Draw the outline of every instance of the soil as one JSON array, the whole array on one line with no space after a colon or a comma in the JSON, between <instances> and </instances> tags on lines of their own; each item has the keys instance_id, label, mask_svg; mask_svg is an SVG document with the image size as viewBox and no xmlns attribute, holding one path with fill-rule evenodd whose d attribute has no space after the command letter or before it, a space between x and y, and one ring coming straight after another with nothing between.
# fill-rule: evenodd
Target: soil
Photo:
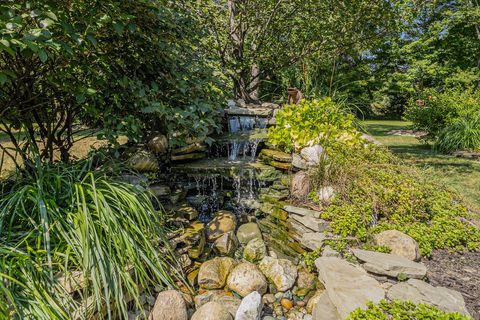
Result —
<instances>
[{"instance_id":1,"label":"soil","mask_svg":"<svg viewBox=\"0 0 480 320\"><path fill-rule=\"evenodd\" d=\"M475 320L480 320L480 252L451 253L447 251L438 250L433 253L431 259L423 259L423 263L428 267L428 276L431 284L435 286L443 286L461 292L465 300L468 310Z\"/></svg>"}]
</instances>

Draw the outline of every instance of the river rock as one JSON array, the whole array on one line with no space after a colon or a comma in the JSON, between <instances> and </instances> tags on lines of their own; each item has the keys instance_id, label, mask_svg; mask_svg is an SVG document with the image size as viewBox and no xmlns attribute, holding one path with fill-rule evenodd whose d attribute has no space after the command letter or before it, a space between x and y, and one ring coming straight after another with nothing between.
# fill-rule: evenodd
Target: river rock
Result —
<instances>
[{"instance_id":1,"label":"river rock","mask_svg":"<svg viewBox=\"0 0 480 320\"><path fill-rule=\"evenodd\" d=\"M227 292L222 290L210 290L212 291L207 291L199 295L195 296L194 300L196 309L200 308L200 307L209 302L219 302L234 318L242 300L233 296L231 292Z\"/></svg>"},{"instance_id":2,"label":"river rock","mask_svg":"<svg viewBox=\"0 0 480 320\"><path fill-rule=\"evenodd\" d=\"M322 159L324 155L324 148L319 145L314 145L314 146L303 148L300 153L303 159L305 159L309 165L318 165Z\"/></svg>"},{"instance_id":3,"label":"river rock","mask_svg":"<svg viewBox=\"0 0 480 320\"><path fill-rule=\"evenodd\" d=\"M368 302L377 303L385 297L385 293L378 281L368 275L365 270L346 261L335 257L320 257L315 262L319 275L319 279L325 287L328 297L336 309L342 320L346 318L352 311L358 308L366 308Z\"/></svg>"},{"instance_id":4,"label":"river rock","mask_svg":"<svg viewBox=\"0 0 480 320\"><path fill-rule=\"evenodd\" d=\"M295 174L292 179L291 188L291 195L296 198L299 199L305 199L310 192L310 179L307 173L300 171Z\"/></svg>"},{"instance_id":5,"label":"river rock","mask_svg":"<svg viewBox=\"0 0 480 320\"><path fill-rule=\"evenodd\" d=\"M316 195L318 199L319 200L323 202L328 203L333 199L335 195L335 191L333 187L329 186L328 186L320 188L317 192Z\"/></svg>"},{"instance_id":6,"label":"river rock","mask_svg":"<svg viewBox=\"0 0 480 320\"><path fill-rule=\"evenodd\" d=\"M402 274L404 276L408 278L415 278L419 279L424 278L427 272L427 268L421 263L414 262L406 258L392 254L356 249L352 249L353 254L361 261L366 262L361 266L368 271L380 275L384 275L392 277L397 277Z\"/></svg>"},{"instance_id":7,"label":"river rock","mask_svg":"<svg viewBox=\"0 0 480 320\"><path fill-rule=\"evenodd\" d=\"M304 269L302 269L298 271L298 275L295 288L294 288L293 292L296 296L303 297L304 297L309 293L315 290L317 287L318 280L314 274Z\"/></svg>"},{"instance_id":8,"label":"river rock","mask_svg":"<svg viewBox=\"0 0 480 320\"><path fill-rule=\"evenodd\" d=\"M239 294L240 296L244 297L254 291L258 291L261 295L262 294L266 293L268 284L265 277L255 264L247 262L238 265L233 269L229 276L227 280L228 287L232 290Z\"/></svg>"},{"instance_id":9,"label":"river rock","mask_svg":"<svg viewBox=\"0 0 480 320\"><path fill-rule=\"evenodd\" d=\"M420 259L419 248L418 243L411 237L399 231L395 230L387 230L375 235L374 240L377 245L382 246L386 246L391 249L391 253L396 255L401 256L410 260L416 261Z\"/></svg>"},{"instance_id":10,"label":"river rock","mask_svg":"<svg viewBox=\"0 0 480 320\"><path fill-rule=\"evenodd\" d=\"M313 319L318 320L340 320L342 319L339 314L336 307L332 302L329 296L326 292L322 292L318 297L315 305L312 312Z\"/></svg>"},{"instance_id":11,"label":"river rock","mask_svg":"<svg viewBox=\"0 0 480 320\"><path fill-rule=\"evenodd\" d=\"M211 302L207 303L199 308L192 316L191 320L233 320L232 316L224 306L217 302Z\"/></svg>"},{"instance_id":12,"label":"river rock","mask_svg":"<svg viewBox=\"0 0 480 320\"><path fill-rule=\"evenodd\" d=\"M423 303L435 306L447 312L457 312L462 314L469 315L464 299L461 293L444 287L435 287L423 281L415 279L410 279L406 282L401 282L394 285L387 291L387 298L392 299L406 301L410 301L417 304Z\"/></svg>"},{"instance_id":13,"label":"river rock","mask_svg":"<svg viewBox=\"0 0 480 320\"><path fill-rule=\"evenodd\" d=\"M177 238L173 239L170 243L174 250L177 246L181 246L187 248L188 256L193 259L197 259L203 252L205 245L205 239L204 224L200 222L194 222L186 228L183 234Z\"/></svg>"},{"instance_id":14,"label":"river rock","mask_svg":"<svg viewBox=\"0 0 480 320\"><path fill-rule=\"evenodd\" d=\"M263 259L267 253L267 249L265 244L263 240L258 238L255 238L248 242L243 252L243 255L244 259L250 262L254 263L259 261Z\"/></svg>"},{"instance_id":15,"label":"river rock","mask_svg":"<svg viewBox=\"0 0 480 320\"><path fill-rule=\"evenodd\" d=\"M175 290L168 290L159 293L154 306L149 316L148 320L188 320L188 316L187 311L186 304L181 293Z\"/></svg>"},{"instance_id":16,"label":"river rock","mask_svg":"<svg viewBox=\"0 0 480 320\"><path fill-rule=\"evenodd\" d=\"M201 288L208 289L219 289L224 287L227 277L235 265L235 261L231 258L227 257L217 257L203 263L200 268L198 276L198 283Z\"/></svg>"},{"instance_id":17,"label":"river rock","mask_svg":"<svg viewBox=\"0 0 480 320\"><path fill-rule=\"evenodd\" d=\"M259 264L259 268L269 281L273 283L278 291L286 291L293 287L294 284L297 277L297 269L295 265L290 261L286 259L277 259L269 257L265 257Z\"/></svg>"},{"instance_id":18,"label":"river rock","mask_svg":"<svg viewBox=\"0 0 480 320\"><path fill-rule=\"evenodd\" d=\"M258 238L258 239L262 239L262 235L260 230L257 224L252 222L253 223L248 223L241 225L238 229L237 234L237 238L241 244L246 244L253 239Z\"/></svg>"},{"instance_id":19,"label":"river rock","mask_svg":"<svg viewBox=\"0 0 480 320\"><path fill-rule=\"evenodd\" d=\"M211 241L215 240L221 236L226 233L235 231L236 225L236 215L226 210L222 210L217 212L216 216L208 223L207 228L207 238Z\"/></svg>"},{"instance_id":20,"label":"river rock","mask_svg":"<svg viewBox=\"0 0 480 320\"><path fill-rule=\"evenodd\" d=\"M157 154L165 154L168 150L168 144L169 146L168 140L166 136L162 134L156 134L148 141L148 146L150 150Z\"/></svg>"},{"instance_id":21,"label":"river rock","mask_svg":"<svg viewBox=\"0 0 480 320\"><path fill-rule=\"evenodd\" d=\"M308 233L303 233L301 236L300 242L302 246L311 250L314 251L322 247L324 242L326 239L326 237L324 233L314 232L306 232Z\"/></svg>"},{"instance_id":22,"label":"river rock","mask_svg":"<svg viewBox=\"0 0 480 320\"><path fill-rule=\"evenodd\" d=\"M238 241L233 231L222 234L218 239L216 239L213 245L213 248L216 253L220 255L231 256L233 255L237 247L237 243Z\"/></svg>"},{"instance_id":23,"label":"river rock","mask_svg":"<svg viewBox=\"0 0 480 320\"><path fill-rule=\"evenodd\" d=\"M307 170L308 168L308 164L301 156L297 154L293 154L292 159L292 166L295 168L302 170Z\"/></svg>"},{"instance_id":24,"label":"river rock","mask_svg":"<svg viewBox=\"0 0 480 320\"><path fill-rule=\"evenodd\" d=\"M156 157L153 153L146 151L139 151L130 158L128 162L132 170L142 173L149 172L157 172L159 169L159 165L158 161Z\"/></svg>"},{"instance_id":25,"label":"river rock","mask_svg":"<svg viewBox=\"0 0 480 320\"><path fill-rule=\"evenodd\" d=\"M235 320L260 320L263 307L262 298L258 292L254 291L241 300L242 301L237 311L235 316Z\"/></svg>"}]
</instances>

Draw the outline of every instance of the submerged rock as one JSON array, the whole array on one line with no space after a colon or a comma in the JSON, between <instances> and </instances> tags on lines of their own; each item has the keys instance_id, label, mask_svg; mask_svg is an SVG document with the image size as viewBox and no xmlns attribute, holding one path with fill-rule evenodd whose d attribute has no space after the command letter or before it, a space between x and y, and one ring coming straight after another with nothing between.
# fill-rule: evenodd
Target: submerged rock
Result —
<instances>
[{"instance_id":1,"label":"submerged rock","mask_svg":"<svg viewBox=\"0 0 480 320\"><path fill-rule=\"evenodd\" d=\"M260 320L263 307L262 298L258 292L254 291L241 300L242 301L237 311L235 316L235 320Z\"/></svg>"},{"instance_id":2,"label":"submerged rock","mask_svg":"<svg viewBox=\"0 0 480 320\"><path fill-rule=\"evenodd\" d=\"M213 302L213 301L205 304L198 309L192 316L191 320L233 320L232 316L224 306L218 302Z\"/></svg>"},{"instance_id":3,"label":"submerged rock","mask_svg":"<svg viewBox=\"0 0 480 320\"><path fill-rule=\"evenodd\" d=\"M278 291L286 291L292 288L295 283L297 276L297 269L295 265L290 261L286 259L277 259L269 257L266 257L260 262L259 267L260 269L267 279L273 283Z\"/></svg>"},{"instance_id":4,"label":"submerged rock","mask_svg":"<svg viewBox=\"0 0 480 320\"><path fill-rule=\"evenodd\" d=\"M229 276L227 280L228 287L232 290L239 294L240 296L244 297L252 292L257 291L261 294L266 293L268 285L266 279L262 273L257 266L251 263L246 262L238 265L233 269Z\"/></svg>"},{"instance_id":5,"label":"submerged rock","mask_svg":"<svg viewBox=\"0 0 480 320\"><path fill-rule=\"evenodd\" d=\"M410 260L416 261L420 259L419 248L418 243L414 239L402 232L395 230L387 230L375 235L374 240L377 245L382 246L386 246L391 249L391 253L396 255L401 256Z\"/></svg>"},{"instance_id":6,"label":"submerged rock","mask_svg":"<svg viewBox=\"0 0 480 320\"><path fill-rule=\"evenodd\" d=\"M357 249L352 249L353 254L361 261L366 262L362 265L365 270L373 273L393 277L398 277L401 275L408 278L415 278L420 279L426 276L427 268L423 264L414 262L403 257L391 254Z\"/></svg>"},{"instance_id":7,"label":"submerged rock","mask_svg":"<svg viewBox=\"0 0 480 320\"><path fill-rule=\"evenodd\" d=\"M198 283L201 288L208 289L220 289L224 287L226 282L227 277L235 265L235 261L231 258L227 257L217 257L203 263L200 268L198 275Z\"/></svg>"},{"instance_id":8,"label":"submerged rock","mask_svg":"<svg viewBox=\"0 0 480 320\"><path fill-rule=\"evenodd\" d=\"M181 293L175 290L168 290L159 293L154 306L149 316L148 320L188 320L188 315L185 301Z\"/></svg>"},{"instance_id":9,"label":"submerged rock","mask_svg":"<svg viewBox=\"0 0 480 320\"><path fill-rule=\"evenodd\" d=\"M401 282L394 285L388 290L387 295L388 298L394 300L410 301L417 304L422 303L432 305L446 312L457 312L462 314L469 315L464 299L461 293L444 287L435 287L423 281L415 279L411 279L406 282Z\"/></svg>"},{"instance_id":10,"label":"submerged rock","mask_svg":"<svg viewBox=\"0 0 480 320\"><path fill-rule=\"evenodd\" d=\"M262 235L260 230L257 224L255 223L248 223L241 225L238 229L237 234L237 238L241 244L246 244L253 239L258 238L258 239L262 239Z\"/></svg>"}]
</instances>

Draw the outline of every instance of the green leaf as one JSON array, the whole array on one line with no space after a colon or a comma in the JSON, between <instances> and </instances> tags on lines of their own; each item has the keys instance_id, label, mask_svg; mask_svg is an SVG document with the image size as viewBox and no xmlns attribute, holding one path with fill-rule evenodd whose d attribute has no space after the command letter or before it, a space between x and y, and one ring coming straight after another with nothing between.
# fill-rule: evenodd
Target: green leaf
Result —
<instances>
[{"instance_id":1,"label":"green leaf","mask_svg":"<svg viewBox=\"0 0 480 320\"><path fill-rule=\"evenodd\" d=\"M44 62L48 59L48 55L46 51L44 49L40 49L40 52L39 50L38 55L41 61Z\"/></svg>"}]
</instances>

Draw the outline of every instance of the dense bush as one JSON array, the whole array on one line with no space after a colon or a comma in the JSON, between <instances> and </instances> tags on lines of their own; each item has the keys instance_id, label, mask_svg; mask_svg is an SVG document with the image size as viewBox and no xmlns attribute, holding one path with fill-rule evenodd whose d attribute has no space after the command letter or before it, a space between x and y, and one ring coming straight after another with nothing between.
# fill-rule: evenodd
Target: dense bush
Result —
<instances>
[{"instance_id":1,"label":"dense bush","mask_svg":"<svg viewBox=\"0 0 480 320\"><path fill-rule=\"evenodd\" d=\"M96 309L104 316L127 319L127 297L131 297L135 305L142 309L138 291L152 284L171 285L179 278L173 256L170 252L164 236L161 212L154 209L149 195L133 186L107 176L103 169L92 171L88 163L83 162L75 165L55 165L38 163L35 171L5 186L0 196L0 319L76 319L75 312L81 318L89 318ZM63 283L84 285L78 292L81 299L77 300L64 288ZM61 281L62 277L68 281Z\"/></svg>"},{"instance_id":2,"label":"dense bush","mask_svg":"<svg viewBox=\"0 0 480 320\"><path fill-rule=\"evenodd\" d=\"M417 105L417 102L412 100L407 107L405 114L406 119L413 122L415 129L426 131L428 134L427 139L434 140L445 127L455 122L459 118L464 117L468 117L480 110L480 91L473 89L460 89L450 89L438 94L426 94L423 99L424 105Z\"/></svg>"},{"instance_id":3,"label":"dense bush","mask_svg":"<svg viewBox=\"0 0 480 320\"><path fill-rule=\"evenodd\" d=\"M459 150L466 151L480 151L480 111L471 115L461 117L449 124L443 129L440 132L435 142L434 148L440 152L449 153Z\"/></svg>"},{"instance_id":4,"label":"dense bush","mask_svg":"<svg viewBox=\"0 0 480 320\"><path fill-rule=\"evenodd\" d=\"M356 144L360 135L355 126L355 117L344 107L328 98L316 100L303 100L297 105L286 105L276 114L276 126L269 128L269 142L276 147L288 151L296 150L319 143L326 147L332 143L340 141L349 144Z\"/></svg>"},{"instance_id":5,"label":"dense bush","mask_svg":"<svg viewBox=\"0 0 480 320\"><path fill-rule=\"evenodd\" d=\"M221 93L218 86L222 76L213 75L214 65L199 48L203 39L197 15L181 2L167 0L97 1L46 1L40 0L24 1L6 0L0 6L0 130L6 133L22 157L27 158L26 145L30 144L45 159L54 159L54 152L59 151L62 160L68 160L78 123L102 129L99 133L114 143L119 135L124 135L136 143L151 130L157 130L172 136L171 143L181 143L189 134L203 137L213 128L217 127L218 103ZM24 134L19 138L26 141L19 141L18 129Z\"/></svg>"},{"instance_id":6,"label":"dense bush","mask_svg":"<svg viewBox=\"0 0 480 320\"><path fill-rule=\"evenodd\" d=\"M436 307L424 304L416 304L409 302L404 302L396 301L390 302L383 300L377 305L370 303L366 310L360 309L355 310L348 316L347 320L405 320L403 319L416 320L432 319L439 320L468 320L470 317L456 313L448 313L438 309Z\"/></svg>"}]
</instances>

